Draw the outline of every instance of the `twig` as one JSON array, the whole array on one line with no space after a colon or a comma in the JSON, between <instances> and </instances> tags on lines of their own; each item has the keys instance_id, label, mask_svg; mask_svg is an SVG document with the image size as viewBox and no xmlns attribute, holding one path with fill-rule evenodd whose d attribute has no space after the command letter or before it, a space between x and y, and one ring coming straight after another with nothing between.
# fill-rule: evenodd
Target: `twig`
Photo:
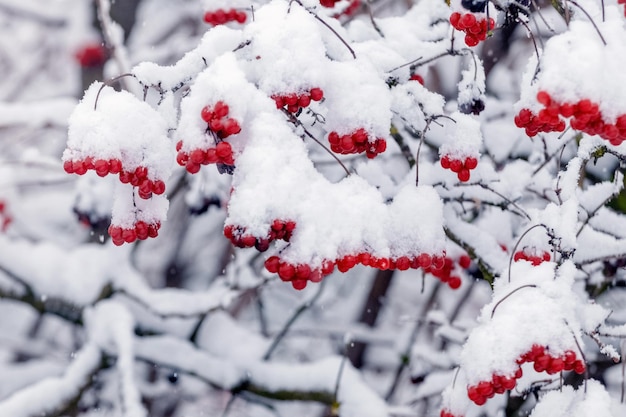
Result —
<instances>
[{"instance_id":1,"label":"twig","mask_svg":"<svg viewBox=\"0 0 626 417\"><path fill-rule=\"evenodd\" d=\"M320 141L306 129L300 120L291 113L284 109L283 108L283 113L287 116L290 121L296 125L302 128L304 132L308 137L314 141L333 157L338 164L342 167L348 176L352 175L350 172L340 159L329 149Z\"/></svg>"},{"instance_id":2,"label":"twig","mask_svg":"<svg viewBox=\"0 0 626 417\"><path fill-rule=\"evenodd\" d=\"M579 5L576 1L572 0L567 0L582 11L587 17L594 27L600 38L606 47L607 43L601 33L595 22L584 8ZM604 20L604 16L603 14L603 18Z\"/></svg>"},{"instance_id":3,"label":"twig","mask_svg":"<svg viewBox=\"0 0 626 417\"><path fill-rule=\"evenodd\" d=\"M537 288L537 285L533 284L528 284L519 287L513 290L496 303L493 308L490 317L493 318L496 310L501 303L507 299L512 295L518 291L525 288Z\"/></svg>"},{"instance_id":4,"label":"twig","mask_svg":"<svg viewBox=\"0 0 626 417\"><path fill-rule=\"evenodd\" d=\"M298 4L305 10L311 14L314 18L320 22L332 32L346 47L350 52L353 58L356 59L356 55L354 51L350 46L347 41L340 36L335 29L331 27L328 23L321 18L314 12L308 9L304 6L300 0L293 0Z\"/></svg>"},{"instance_id":5,"label":"twig","mask_svg":"<svg viewBox=\"0 0 626 417\"><path fill-rule=\"evenodd\" d=\"M311 299L306 301L297 308L289 319L274 339L272 343L266 352L263 356L263 360L269 360L271 356L275 350L289 331L291 327L301 315L317 302L323 291L325 284L325 279L319 285L318 290Z\"/></svg>"}]
</instances>

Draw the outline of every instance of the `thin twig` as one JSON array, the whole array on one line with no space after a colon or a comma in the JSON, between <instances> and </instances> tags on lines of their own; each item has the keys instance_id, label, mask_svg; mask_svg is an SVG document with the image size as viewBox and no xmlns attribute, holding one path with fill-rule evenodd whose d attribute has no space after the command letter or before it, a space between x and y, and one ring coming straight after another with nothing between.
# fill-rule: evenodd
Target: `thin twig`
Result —
<instances>
[{"instance_id":1,"label":"thin twig","mask_svg":"<svg viewBox=\"0 0 626 417\"><path fill-rule=\"evenodd\" d=\"M601 33L598 27L595 22L584 8L579 5L576 1L572 0L567 0L571 3L580 9L587 17L594 27L600 38L606 47L607 43L605 39ZM603 18L604 20L604 15Z\"/></svg>"},{"instance_id":2,"label":"thin twig","mask_svg":"<svg viewBox=\"0 0 626 417\"><path fill-rule=\"evenodd\" d=\"M496 310L502 302L509 298L512 295L518 291L525 288L537 288L537 285L533 284L528 284L519 287L513 290L496 303L493 308L491 314L491 318L493 318Z\"/></svg>"},{"instance_id":3,"label":"thin twig","mask_svg":"<svg viewBox=\"0 0 626 417\"><path fill-rule=\"evenodd\" d=\"M288 117L289 121L302 128L304 132L308 137L314 141L333 157L338 164L342 167L348 176L352 175L350 172L340 159L327 147L306 129L300 120L291 113L285 109L283 109L283 113Z\"/></svg>"},{"instance_id":4,"label":"thin twig","mask_svg":"<svg viewBox=\"0 0 626 417\"><path fill-rule=\"evenodd\" d=\"M301 315L317 302L323 291L325 284L325 279L319 285L318 289L314 296L309 300L305 302L297 308L289 319L274 339L272 343L266 352L263 356L263 360L268 361L272 354L284 338L289 331L291 327Z\"/></svg>"},{"instance_id":5,"label":"thin twig","mask_svg":"<svg viewBox=\"0 0 626 417\"><path fill-rule=\"evenodd\" d=\"M320 22L332 32L346 47L350 52L353 58L356 59L356 55L354 51L350 46L347 41L340 36L335 29L331 27L328 23L321 18L314 12L310 10L303 5L300 0L293 0L298 4L305 10L311 14L314 18Z\"/></svg>"}]
</instances>

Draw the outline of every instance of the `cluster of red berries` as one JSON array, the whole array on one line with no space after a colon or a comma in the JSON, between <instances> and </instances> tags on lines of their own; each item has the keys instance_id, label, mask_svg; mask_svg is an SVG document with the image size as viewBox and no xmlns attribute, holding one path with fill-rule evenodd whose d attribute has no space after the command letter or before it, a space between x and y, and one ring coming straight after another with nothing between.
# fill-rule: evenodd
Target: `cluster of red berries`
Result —
<instances>
[{"instance_id":1,"label":"cluster of red berries","mask_svg":"<svg viewBox=\"0 0 626 417\"><path fill-rule=\"evenodd\" d=\"M519 251L514 254L514 261L516 262L521 260L525 260L531 262L533 266L537 266L543 262L547 262L551 260L551 256L549 252L544 251L540 254L529 254L524 251Z\"/></svg>"},{"instance_id":2,"label":"cluster of red berries","mask_svg":"<svg viewBox=\"0 0 626 417\"><path fill-rule=\"evenodd\" d=\"M12 216L8 213L5 202L0 200L0 218L2 218L0 229L4 232L5 232L13 220Z\"/></svg>"},{"instance_id":3,"label":"cluster of red berries","mask_svg":"<svg viewBox=\"0 0 626 417\"><path fill-rule=\"evenodd\" d=\"M458 12L453 12L449 19L452 26L457 30L465 32L465 42L467 46L472 47L478 45L479 42L485 40L489 31L493 30L495 27L495 23L494 19L478 18L472 13L468 13L462 14Z\"/></svg>"},{"instance_id":4,"label":"cluster of red berries","mask_svg":"<svg viewBox=\"0 0 626 417\"><path fill-rule=\"evenodd\" d=\"M518 368L515 374L510 376L495 374L492 377L491 381L482 381L477 384L472 386L468 386L467 390L469 399L480 406L486 403L487 399L491 398L496 394L501 394L508 390L512 390L516 384L516 380L522 376L522 369Z\"/></svg>"},{"instance_id":5,"label":"cluster of red berries","mask_svg":"<svg viewBox=\"0 0 626 417\"><path fill-rule=\"evenodd\" d=\"M121 182L139 188L138 193L141 198L146 199L151 198L153 194L160 195L165 192L165 183L158 179L152 180L148 178L149 172L148 168L144 166L138 166L132 171L123 170L122 162L118 159L114 158L110 159L96 159L88 157L83 160L69 160L65 161L63 166L65 171L70 174L84 175L88 170L94 170L98 176L103 177L109 174L118 174Z\"/></svg>"},{"instance_id":6,"label":"cluster of red berries","mask_svg":"<svg viewBox=\"0 0 626 417\"><path fill-rule=\"evenodd\" d=\"M312 101L321 101L324 96L323 89L316 87L310 89L308 93L304 93L299 95L295 93L280 95L273 95L272 98L275 101L277 109L281 109L285 107L290 113L297 113L301 109L309 106Z\"/></svg>"},{"instance_id":7,"label":"cluster of red berries","mask_svg":"<svg viewBox=\"0 0 626 417\"><path fill-rule=\"evenodd\" d=\"M283 261L277 256L270 256L265 262L265 268L271 273L277 273L282 281L291 282L294 289L301 290L305 288L308 281L315 282L319 282L326 276L333 272L335 263L324 261L321 268L312 269L309 265L303 264L296 264L296 265Z\"/></svg>"},{"instance_id":8,"label":"cluster of red berries","mask_svg":"<svg viewBox=\"0 0 626 417\"><path fill-rule=\"evenodd\" d=\"M189 173L194 174L199 172L201 165L205 165L219 163L232 166L234 162L232 147L228 142L221 141L214 147L206 149L197 148L188 153L181 150L182 146L182 141L179 141L176 146L178 153L176 159L179 165L184 166Z\"/></svg>"},{"instance_id":9,"label":"cluster of red berries","mask_svg":"<svg viewBox=\"0 0 626 417\"><path fill-rule=\"evenodd\" d=\"M100 44L93 43L84 46L77 51L74 55L80 66L87 68L96 67L101 65L105 62L107 55L106 49Z\"/></svg>"},{"instance_id":10,"label":"cluster of red berries","mask_svg":"<svg viewBox=\"0 0 626 417\"><path fill-rule=\"evenodd\" d=\"M531 349L515 361L519 367L513 375L505 375L493 374L491 381L482 381L477 384L472 386L468 386L467 390L469 399L478 405L482 405L496 394L502 394L507 390L511 390L515 387L517 379L521 378L522 374L521 364L533 362L533 367L536 372L546 372L551 375L564 371L573 371L579 374L585 373L585 363L579 359L574 351L570 350L565 351L562 355L557 356L553 356L548 352L548 348L535 344Z\"/></svg>"},{"instance_id":11,"label":"cluster of red berries","mask_svg":"<svg viewBox=\"0 0 626 417\"><path fill-rule=\"evenodd\" d=\"M383 270L398 270L402 271L421 268L434 275L434 271L444 269L448 258L444 256L434 256L424 253L414 257L403 256L396 258L376 257L366 252L353 255L346 255L333 261L327 259L322 262L321 268L315 269L303 264L294 265L281 260L278 256L273 256L267 259L265 266L270 273L278 273L282 281L290 281L297 290L305 288L307 281L318 282L334 271L335 267L341 272L345 273L359 264ZM457 277L452 277L444 281L454 290L461 285L461 279Z\"/></svg>"},{"instance_id":12,"label":"cluster of red berries","mask_svg":"<svg viewBox=\"0 0 626 417\"><path fill-rule=\"evenodd\" d=\"M230 110L228 105L222 101L217 101L214 107L206 105L201 111L201 118L208 124L208 129L212 131L221 139L223 139L240 132L241 128L238 121L228 116Z\"/></svg>"},{"instance_id":13,"label":"cluster of red berries","mask_svg":"<svg viewBox=\"0 0 626 417\"><path fill-rule=\"evenodd\" d=\"M454 260L448 257L441 258L433 258L431 265L424 267L424 271L432 275L443 283L447 284L452 289L456 289L460 287L462 282L461 278L457 275L453 275L454 269ZM465 255L459 259L459 265L464 269L468 269L471 262L471 259Z\"/></svg>"},{"instance_id":14,"label":"cluster of red berries","mask_svg":"<svg viewBox=\"0 0 626 417\"><path fill-rule=\"evenodd\" d=\"M228 225L224 227L224 236L229 239L234 246L241 248L249 248L254 247L261 252L265 252L269 247L272 241L281 239L288 242L289 241L296 226L295 221L284 221L276 219L272 223L268 235L264 238L259 238L246 233L246 228L242 226Z\"/></svg>"},{"instance_id":15,"label":"cluster of red berries","mask_svg":"<svg viewBox=\"0 0 626 417\"><path fill-rule=\"evenodd\" d=\"M565 122L560 116L564 118L571 118L570 125L573 129L581 131L590 135L598 135L607 140L613 145L618 146L626 139L626 114L619 115L614 124L604 122L598 104L588 99L582 99L575 103L562 103L554 100L547 92L542 90L537 93L537 101L545 107L536 114L526 108L522 109L515 118L515 125L521 128L525 128L527 135L531 137L540 132L565 131Z\"/></svg>"},{"instance_id":16,"label":"cluster of red berries","mask_svg":"<svg viewBox=\"0 0 626 417\"><path fill-rule=\"evenodd\" d=\"M178 164L185 167L189 173L194 174L200 170L200 166L217 163L232 166L234 165L233 151L231 144L222 140L241 131L241 127L238 121L233 118L227 117L230 111L229 106L222 101L218 101L213 107L209 106L205 106L201 111L200 117L207 123L207 129L214 133L220 140L215 147L205 149L197 148L188 152L182 151L183 142L179 141L176 145L177 155L176 159Z\"/></svg>"},{"instance_id":17,"label":"cluster of red berries","mask_svg":"<svg viewBox=\"0 0 626 417\"><path fill-rule=\"evenodd\" d=\"M214 26L225 24L232 21L235 21L241 24L245 23L247 19L247 16L245 12L241 11L231 8L230 10L218 9L214 11L209 11L205 13L203 19L205 22Z\"/></svg>"},{"instance_id":18,"label":"cluster of red berries","mask_svg":"<svg viewBox=\"0 0 626 417\"><path fill-rule=\"evenodd\" d=\"M365 129L361 128L352 133L344 135L340 135L334 131L329 134L328 139L332 151L341 154L352 154L365 152L368 158L371 159L384 152L387 146L386 141L382 138L377 138L373 141L369 141L369 137Z\"/></svg>"},{"instance_id":19,"label":"cluster of red berries","mask_svg":"<svg viewBox=\"0 0 626 417\"><path fill-rule=\"evenodd\" d=\"M548 348L534 344L528 352L521 356L517 361L518 365L533 362L533 367L536 372L541 372L545 371L551 375L556 374L562 371L573 371L578 374L584 374L586 367L582 359L578 359L575 351L569 350L565 351L561 356L553 356L548 352Z\"/></svg>"},{"instance_id":20,"label":"cluster of red berries","mask_svg":"<svg viewBox=\"0 0 626 417\"><path fill-rule=\"evenodd\" d=\"M153 238L158 236L158 231L161 226L159 222L149 224L143 221L138 221L132 229L126 229L119 226L112 225L108 227L108 232L112 239L112 241L115 245L120 246L125 243L131 243L138 239L140 240L144 240L148 238Z\"/></svg>"},{"instance_id":21,"label":"cluster of red berries","mask_svg":"<svg viewBox=\"0 0 626 417\"><path fill-rule=\"evenodd\" d=\"M410 78L411 81L416 81L423 85L424 85L424 79L421 75L417 74L412 74Z\"/></svg>"},{"instance_id":22,"label":"cluster of red berries","mask_svg":"<svg viewBox=\"0 0 626 417\"><path fill-rule=\"evenodd\" d=\"M329 8L333 8L337 2L342 1L340 0L320 0L320 2L321 6Z\"/></svg>"},{"instance_id":23,"label":"cluster of red berries","mask_svg":"<svg viewBox=\"0 0 626 417\"><path fill-rule=\"evenodd\" d=\"M445 169L449 169L457 174L459 181L464 182L469 181L470 177L470 171L476 168L478 163L477 159L473 157L466 157L464 160L452 157L449 155L445 155L441 157L440 162L441 166Z\"/></svg>"}]
</instances>

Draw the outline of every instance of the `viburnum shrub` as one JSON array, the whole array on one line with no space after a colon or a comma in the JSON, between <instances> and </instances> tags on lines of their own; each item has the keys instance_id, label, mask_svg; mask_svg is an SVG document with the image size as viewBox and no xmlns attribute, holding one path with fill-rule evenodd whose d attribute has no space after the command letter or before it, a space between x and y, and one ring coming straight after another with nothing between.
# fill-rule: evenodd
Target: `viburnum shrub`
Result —
<instances>
[{"instance_id":1,"label":"viburnum shrub","mask_svg":"<svg viewBox=\"0 0 626 417\"><path fill-rule=\"evenodd\" d=\"M284 0L246 1L204 0L198 21L205 32L167 62L139 57L116 80L92 83L70 117L63 169L83 183L109 180L110 223L106 226L112 245L168 245L178 251L210 249L212 244L227 244L223 288L212 307L189 315L203 317L189 338L195 348L204 346L195 339L214 310L224 309L232 292L264 296L260 288L318 291L288 323L264 356L246 352L251 364L227 369L245 375L233 382L204 377L213 386L275 398L294 388L298 395L286 397L313 399L339 406L340 416L389 416L393 410L373 391L349 391L341 371L332 375L334 395L316 379L305 396L278 375L270 389L254 380L300 313L315 304L323 288L335 288L330 306L372 284L360 323L375 327L378 310L390 287L396 294L417 287L430 298L406 316L412 324L400 348L392 343L398 366L386 357L374 365L392 381L385 398L402 413L457 417L525 412L535 406L532 417L551 416L546 400L570 404L572 410L595 406L610 393L597 379L615 385L615 375L601 373L621 358L610 338L626 336L600 295L622 286L626 235L624 231L622 166L626 153L626 21L617 3L592 0L557 2L549 20L534 2L441 1L395 2L378 15L377 3L342 0ZM105 202L78 198L80 207L105 206ZM179 256L168 260L168 274L177 275ZM261 328L269 336L263 303L259 302ZM204 222L214 210L223 214L210 228ZM405 305L414 305L419 295L407 291ZM345 355L359 367L364 353ZM84 185L78 194L84 197L94 191ZM157 354L140 344L141 355ZM393 335L401 319L386 328ZM610 410L596 417L621 416ZM106 243L112 253L127 253ZM551 23L560 13L564 24ZM172 358L169 368L183 367ZM115 59L123 67L124 54Z\"/></svg>"}]
</instances>

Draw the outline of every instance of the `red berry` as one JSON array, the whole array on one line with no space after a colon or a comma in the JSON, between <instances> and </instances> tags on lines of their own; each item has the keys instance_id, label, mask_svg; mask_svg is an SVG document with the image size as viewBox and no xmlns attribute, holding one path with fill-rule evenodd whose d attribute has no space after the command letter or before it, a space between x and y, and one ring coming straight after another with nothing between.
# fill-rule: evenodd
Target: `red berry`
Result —
<instances>
[{"instance_id":1,"label":"red berry","mask_svg":"<svg viewBox=\"0 0 626 417\"><path fill-rule=\"evenodd\" d=\"M284 100L287 106L288 105L297 105L298 103L298 96L294 93L284 96Z\"/></svg>"},{"instance_id":2,"label":"red berry","mask_svg":"<svg viewBox=\"0 0 626 417\"><path fill-rule=\"evenodd\" d=\"M193 163L192 161L188 161L185 166L187 171L192 174L199 172L201 166L200 165L200 164Z\"/></svg>"},{"instance_id":3,"label":"red berry","mask_svg":"<svg viewBox=\"0 0 626 417\"><path fill-rule=\"evenodd\" d=\"M555 374L560 372L564 370L564 362L561 358L555 357L557 358L552 358L549 365L548 364L547 372L550 374Z\"/></svg>"},{"instance_id":4,"label":"red berry","mask_svg":"<svg viewBox=\"0 0 626 417\"><path fill-rule=\"evenodd\" d=\"M582 374L584 373L586 368L584 363L580 360L577 360L574 364L573 368L574 372L578 374Z\"/></svg>"},{"instance_id":5,"label":"red berry","mask_svg":"<svg viewBox=\"0 0 626 417\"><path fill-rule=\"evenodd\" d=\"M456 173L459 173L463 167L463 165L461 161L457 159L452 159L450 162L450 170L451 170Z\"/></svg>"},{"instance_id":6,"label":"red berry","mask_svg":"<svg viewBox=\"0 0 626 417\"><path fill-rule=\"evenodd\" d=\"M321 101L323 97L323 90L320 88L315 87L310 90L310 96L311 100L316 101Z\"/></svg>"},{"instance_id":7,"label":"red berry","mask_svg":"<svg viewBox=\"0 0 626 417\"><path fill-rule=\"evenodd\" d=\"M467 46L472 47L473 47L479 44L480 41L479 38L469 33L465 36L464 40Z\"/></svg>"},{"instance_id":8,"label":"red berry","mask_svg":"<svg viewBox=\"0 0 626 417\"><path fill-rule=\"evenodd\" d=\"M277 273L279 269L280 264L280 260L278 256L271 256L266 260L264 264L267 271L271 273Z\"/></svg>"},{"instance_id":9,"label":"red berry","mask_svg":"<svg viewBox=\"0 0 626 417\"><path fill-rule=\"evenodd\" d=\"M351 255L347 255L337 261L337 267L340 272L346 272L352 268L356 265L356 259L355 257Z\"/></svg>"},{"instance_id":10,"label":"red berry","mask_svg":"<svg viewBox=\"0 0 626 417\"><path fill-rule=\"evenodd\" d=\"M228 156L232 155L232 149L231 145L227 142L221 142L217 144L216 148L216 152L217 156L223 159L227 158Z\"/></svg>"},{"instance_id":11,"label":"red berry","mask_svg":"<svg viewBox=\"0 0 626 417\"><path fill-rule=\"evenodd\" d=\"M459 25L459 23L461 19L461 14L458 12L453 12L450 17L449 19L452 26L456 29L460 30L461 28Z\"/></svg>"},{"instance_id":12,"label":"red berry","mask_svg":"<svg viewBox=\"0 0 626 417\"><path fill-rule=\"evenodd\" d=\"M465 182L469 181L470 177L470 173L469 169L462 168L457 174L459 181L464 182Z\"/></svg>"},{"instance_id":13,"label":"red berry","mask_svg":"<svg viewBox=\"0 0 626 417\"><path fill-rule=\"evenodd\" d=\"M399 258L396 261L396 266L398 270L403 271L408 270L410 267L410 261L408 257L404 256Z\"/></svg>"},{"instance_id":14,"label":"red berry","mask_svg":"<svg viewBox=\"0 0 626 417\"><path fill-rule=\"evenodd\" d=\"M488 397L493 394L493 387L490 382L484 381L482 381L477 385L476 389L477 393L485 397Z\"/></svg>"},{"instance_id":15,"label":"red berry","mask_svg":"<svg viewBox=\"0 0 626 417\"><path fill-rule=\"evenodd\" d=\"M192 151L191 151L189 155L189 160L196 164L202 164L206 155L202 149L196 149Z\"/></svg>"},{"instance_id":16,"label":"red berry","mask_svg":"<svg viewBox=\"0 0 626 417\"><path fill-rule=\"evenodd\" d=\"M245 12L240 11L236 13L235 18L236 21L241 24L245 23L247 19L247 16Z\"/></svg>"},{"instance_id":17,"label":"red berry","mask_svg":"<svg viewBox=\"0 0 626 417\"><path fill-rule=\"evenodd\" d=\"M464 269L468 269L470 267L471 263L471 258L467 255L463 255L459 258L458 262L459 266Z\"/></svg>"},{"instance_id":18,"label":"red berry","mask_svg":"<svg viewBox=\"0 0 626 417\"><path fill-rule=\"evenodd\" d=\"M301 107L308 107L310 104L311 100L310 96L306 95L302 95L298 98L298 102L297 104Z\"/></svg>"},{"instance_id":19,"label":"red berry","mask_svg":"<svg viewBox=\"0 0 626 417\"><path fill-rule=\"evenodd\" d=\"M123 228L121 237L125 242L130 243L134 242L137 238L135 230L131 229L124 229Z\"/></svg>"},{"instance_id":20,"label":"red berry","mask_svg":"<svg viewBox=\"0 0 626 417\"><path fill-rule=\"evenodd\" d=\"M160 195L164 193L166 187L164 182L161 180L157 180L152 183L152 192L157 195Z\"/></svg>"},{"instance_id":21,"label":"red berry","mask_svg":"<svg viewBox=\"0 0 626 417\"><path fill-rule=\"evenodd\" d=\"M461 286L462 282L460 277L456 276L453 276L449 278L447 283L450 288L453 289L457 289Z\"/></svg>"},{"instance_id":22,"label":"red berry","mask_svg":"<svg viewBox=\"0 0 626 417\"><path fill-rule=\"evenodd\" d=\"M295 273L295 269L293 265L287 263L283 263L279 265L278 273L279 277L284 281L288 281L292 279L294 277Z\"/></svg>"},{"instance_id":23,"label":"red berry","mask_svg":"<svg viewBox=\"0 0 626 417\"><path fill-rule=\"evenodd\" d=\"M118 240L122 238L122 228L118 226L110 225L108 229L108 234L112 237L110 238L116 239Z\"/></svg>"},{"instance_id":24,"label":"red berry","mask_svg":"<svg viewBox=\"0 0 626 417\"><path fill-rule=\"evenodd\" d=\"M331 274L334 270L335 265L333 261L328 260L324 260L322 263L322 275L326 276L327 275Z\"/></svg>"},{"instance_id":25,"label":"red berry","mask_svg":"<svg viewBox=\"0 0 626 417\"><path fill-rule=\"evenodd\" d=\"M469 157L465 159L464 165L466 169L472 170L476 168L478 163L477 159L473 157Z\"/></svg>"},{"instance_id":26,"label":"red berry","mask_svg":"<svg viewBox=\"0 0 626 417\"><path fill-rule=\"evenodd\" d=\"M122 170L122 164L120 160L116 159L110 159L109 162L109 172L112 174L119 174Z\"/></svg>"},{"instance_id":27,"label":"red berry","mask_svg":"<svg viewBox=\"0 0 626 417\"><path fill-rule=\"evenodd\" d=\"M469 13L466 13L461 17L460 22L460 26L464 28L470 28L476 24L476 18L473 14Z\"/></svg>"},{"instance_id":28,"label":"red berry","mask_svg":"<svg viewBox=\"0 0 626 417\"><path fill-rule=\"evenodd\" d=\"M101 44L97 44L93 43L95 44L90 44L83 47L75 53L75 57L79 64L83 67L95 67L99 66L103 64L106 58L106 50Z\"/></svg>"},{"instance_id":29,"label":"red berry","mask_svg":"<svg viewBox=\"0 0 626 417\"><path fill-rule=\"evenodd\" d=\"M212 108L208 106L205 106L201 111L201 118L207 123L209 123L215 116L215 114ZM182 141L179 141L179 145L180 143L182 148ZM181 150L179 149L178 149L178 145L176 150Z\"/></svg>"},{"instance_id":30,"label":"red berry","mask_svg":"<svg viewBox=\"0 0 626 417\"><path fill-rule=\"evenodd\" d=\"M430 255L425 253L421 254L417 257L417 259L420 267L424 269L429 268L431 265L432 259Z\"/></svg>"},{"instance_id":31,"label":"red berry","mask_svg":"<svg viewBox=\"0 0 626 417\"><path fill-rule=\"evenodd\" d=\"M440 163L443 169L450 169L450 165L451 161L450 157L447 155L441 156Z\"/></svg>"},{"instance_id":32,"label":"red berry","mask_svg":"<svg viewBox=\"0 0 626 417\"><path fill-rule=\"evenodd\" d=\"M135 225L135 232L138 239L143 240L147 239L148 237L148 224L143 221L138 221Z\"/></svg>"},{"instance_id":33,"label":"red berry","mask_svg":"<svg viewBox=\"0 0 626 417\"><path fill-rule=\"evenodd\" d=\"M68 160L63 163L63 167L66 173L70 174L74 173L73 164L73 162L69 160Z\"/></svg>"},{"instance_id":34,"label":"red berry","mask_svg":"<svg viewBox=\"0 0 626 417\"><path fill-rule=\"evenodd\" d=\"M295 279L291 281L291 283L294 289L299 291L305 288L307 284L307 280L301 279Z\"/></svg>"},{"instance_id":35,"label":"red berry","mask_svg":"<svg viewBox=\"0 0 626 417\"><path fill-rule=\"evenodd\" d=\"M304 264L300 264L296 266L295 279L302 280L307 280L311 274L311 269L308 265Z\"/></svg>"},{"instance_id":36,"label":"red berry","mask_svg":"<svg viewBox=\"0 0 626 417\"><path fill-rule=\"evenodd\" d=\"M309 280L316 283L321 282L323 278L322 272L318 269L316 269L312 271L309 277Z\"/></svg>"}]
</instances>

